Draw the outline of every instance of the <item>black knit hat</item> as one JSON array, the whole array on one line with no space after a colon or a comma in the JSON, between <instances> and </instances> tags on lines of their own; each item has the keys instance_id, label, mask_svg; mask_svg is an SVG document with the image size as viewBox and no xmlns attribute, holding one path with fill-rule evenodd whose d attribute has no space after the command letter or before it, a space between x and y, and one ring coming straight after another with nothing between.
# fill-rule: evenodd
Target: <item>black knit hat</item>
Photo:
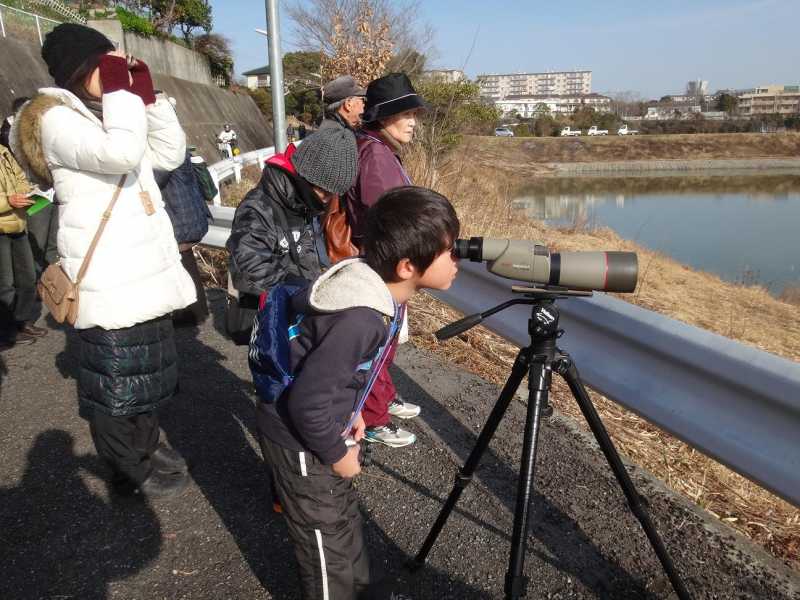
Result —
<instances>
[{"instance_id":1,"label":"black knit hat","mask_svg":"<svg viewBox=\"0 0 800 600\"><path fill-rule=\"evenodd\" d=\"M291 158L292 162L300 176L311 184L331 193L341 195L351 188L357 176L357 164L358 156L355 135L347 128L330 128L320 130L303 140Z\"/></svg>"},{"instance_id":2,"label":"black knit hat","mask_svg":"<svg viewBox=\"0 0 800 600\"><path fill-rule=\"evenodd\" d=\"M42 49L41 54L57 86L66 87L74 73L88 60L98 55L104 54L115 49L114 45L105 35L94 29L82 25L70 23L65 23L57 26L46 36Z\"/></svg>"},{"instance_id":3,"label":"black knit hat","mask_svg":"<svg viewBox=\"0 0 800 600\"><path fill-rule=\"evenodd\" d=\"M427 109L428 105L424 101L416 92L407 76L403 73L392 73L372 81L368 85L366 95L366 104L362 119L366 123L372 122L413 109Z\"/></svg>"}]
</instances>

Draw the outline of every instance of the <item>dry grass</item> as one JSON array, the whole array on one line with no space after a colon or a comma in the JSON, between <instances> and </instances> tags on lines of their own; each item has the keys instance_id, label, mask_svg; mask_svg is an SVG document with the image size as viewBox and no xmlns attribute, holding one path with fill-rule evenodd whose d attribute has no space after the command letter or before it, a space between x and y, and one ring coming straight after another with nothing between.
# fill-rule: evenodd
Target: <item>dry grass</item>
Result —
<instances>
[{"instance_id":1,"label":"dry grass","mask_svg":"<svg viewBox=\"0 0 800 600\"><path fill-rule=\"evenodd\" d=\"M238 184L233 180L221 184L221 188L222 205L233 207L237 206L244 196L252 189L256 186L260 179L261 175L260 167L257 165L248 165L242 169L241 180Z\"/></svg>"},{"instance_id":2,"label":"dry grass","mask_svg":"<svg viewBox=\"0 0 800 600\"><path fill-rule=\"evenodd\" d=\"M622 239L609 229L588 229L580 222L564 229L550 229L539 222L522 220L511 209L511 193L520 182L508 173L461 159L456 155L440 176L437 188L452 200L462 220L462 236L478 235L539 240L551 248L562 250L611 249L637 251L640 262L640 281L636 293L619 298L795 361L800 359L800 333L796 306L770 296L765 289L757 286L739 286L722 281L718 276L692 270L663 255ZM628 458L649 470L671 487L796 568L800 565L800 510L600 395L590 393L615 443ZM410 313L413 344L431 350L460 366L498 384L504 382L517 349L486 329L476 328L442 345L435 342L432 332L460 315L430 297L424 296L412 302ZM566 386L559 381L554 388L553 403L559 410L574 417L581 424L585 423ZM408 162L414 169L414 156Z\"/></svg>"},{"instance_id":3,"label":"dry grass","mask_svg":"<svg viewBox=\"0 0 800 600\"><path fill-rule=\"evenodd\" d=\"M642 160L677 160L776 158L797 158L800 154L800 133L772 134L714 134L652 135L628 137L530 138L512 138L468 137L461 149L470 153L483 166L530 173L546 171L546 163L607 162Z\"/></svg>"}]
</instances>

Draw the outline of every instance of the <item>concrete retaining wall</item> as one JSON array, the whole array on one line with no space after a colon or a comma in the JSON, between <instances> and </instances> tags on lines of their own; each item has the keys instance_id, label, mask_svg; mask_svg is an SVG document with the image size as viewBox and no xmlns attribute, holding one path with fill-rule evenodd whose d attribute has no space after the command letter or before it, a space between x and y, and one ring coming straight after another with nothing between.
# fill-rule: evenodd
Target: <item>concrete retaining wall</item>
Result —
<instances>
[{"instance_id":1,"label":"concrete retaining wall","mask_svg":"<svg viewBox=\"0 0 800 600\"><path fill-rule=\"evenodd\" d=\"M178 113L191 143L195 145L208 162L216 162L219 156L215 141L216 135L227 121L238 131L241 150L245 152L272 145L272 132L270 126L249 96L236 94L218 87L162 74L154 70L153 76L155 85L176 99ZM0 120L6 116L14 98L33 95L38 88L52 86L53 82L41 57L39 43L0 37Z\"/></svg>"},{"instance_id":2,"label":"concrete retaining wall","mask_svg":"<svg viewBox=\"0 0 800 600\"><path fill-rule=\"evenodd\" d=\"M147 63L152 73L167 75L194 82L209 85L214 85L207 60L204 56L185 47L167 40L155 38L144 38L131 33L123 32L120 22L115 20L90 20L88 25L102 32L111 40L118 43L120 49L143 60Z\"/></svg>"}]
</instances>

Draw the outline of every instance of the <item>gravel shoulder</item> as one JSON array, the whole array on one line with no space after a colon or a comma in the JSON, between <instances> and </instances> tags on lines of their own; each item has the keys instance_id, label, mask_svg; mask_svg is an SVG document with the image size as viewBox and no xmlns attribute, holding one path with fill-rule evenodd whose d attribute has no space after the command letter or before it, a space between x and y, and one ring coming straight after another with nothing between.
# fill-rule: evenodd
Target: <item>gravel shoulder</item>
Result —
<instances>
[{"instance_id":1,"label":"gravel shoulder","mask_svg":"<svg viewBox=\"0 0 800 600\"><path fill-rule=\"evenodd\" d=\"M2 355L6 370L0 391L0 598L118 599L297 598L294 563L283 520L271 511L267 481L254 438L253 398L244 349L232 346L218 331L222 315L221 294L210 292L216 319L197 329L182 329L176 334L181 361L181 392L162 412L162 427L169 442L189 460L193 483L180 498L150 503L109 494L104 482L108 474L94 452L86 423L78 416L74 378L78 348L75 336L56 329L32 347L15 349ZM407 400L423 405L423 417L406 423L420 438L414 446L398 450L376 448L374 464L358 479L373 566L387 576L384 597L398 591L414 598L501 598L506 567L525 410L522 400L514 401L479 469L477 480L468 488L434 548L426 568L413 577L403 573L402 563L415 553L451 487L455 471L466 458L498 392L496 386L440 363L437 359L406 346L399 354L394 378ZM623 497L600 453L574 423L558 415L543 428L538 462L536 500L526 565L530 598L671 598L671 589L636 520L627 511ZM630 467L635 482L649 502L653 519L695 598L800 599L800 576L667 490L642 469Z\"/></svg>"}]
</instances>

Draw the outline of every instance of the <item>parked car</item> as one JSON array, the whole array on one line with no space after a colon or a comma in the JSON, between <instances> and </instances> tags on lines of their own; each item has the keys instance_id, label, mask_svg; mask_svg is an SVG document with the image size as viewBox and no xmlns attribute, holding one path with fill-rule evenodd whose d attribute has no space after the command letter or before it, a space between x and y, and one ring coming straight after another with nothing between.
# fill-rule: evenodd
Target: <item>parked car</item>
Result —
<instances>
[{"instance_id":1,"label":"parked car","mask_svg":"<svg viewBox=\"0 0 800 600\"><path fill-rule=\"evenodd\" d=\"M500 137L514 137L513 131L507 127L499 127L495 129L494 135Z\"/></svg>"},{"instance_id":2,"label":"parked car","mask_svg":"<svg viewBox=\"0 0 800 600\"><path fill-rule=\"evenodd\" d=\"M592 125L587 132L587 135L592 136L604 136L608 135L608 130L602 130L597 128L599 127Z\"/></svg>"},{"instance_id":3,"label":"parked car","mask_svg":"<svg viewBox=\"0 0 800 600\"><path fill-rule=\"evenodd\" d=\"M561 136L565 137L570 136L579 136L582 134L581 130L573 130L568 126L561 130L560 135Z\"/></svg>"},{"instance_id":4,"label":"parked car","mask_svg":"<svg viewBox=\"0 0 800 600\"><path fill-rule=\"evenodd\" d=\"M621 136L628 135L638 135L640 131L632 129L629 129L627 124L625 124L619 128L617 132L617 135Z\"/></svg>"}]
</instances>

